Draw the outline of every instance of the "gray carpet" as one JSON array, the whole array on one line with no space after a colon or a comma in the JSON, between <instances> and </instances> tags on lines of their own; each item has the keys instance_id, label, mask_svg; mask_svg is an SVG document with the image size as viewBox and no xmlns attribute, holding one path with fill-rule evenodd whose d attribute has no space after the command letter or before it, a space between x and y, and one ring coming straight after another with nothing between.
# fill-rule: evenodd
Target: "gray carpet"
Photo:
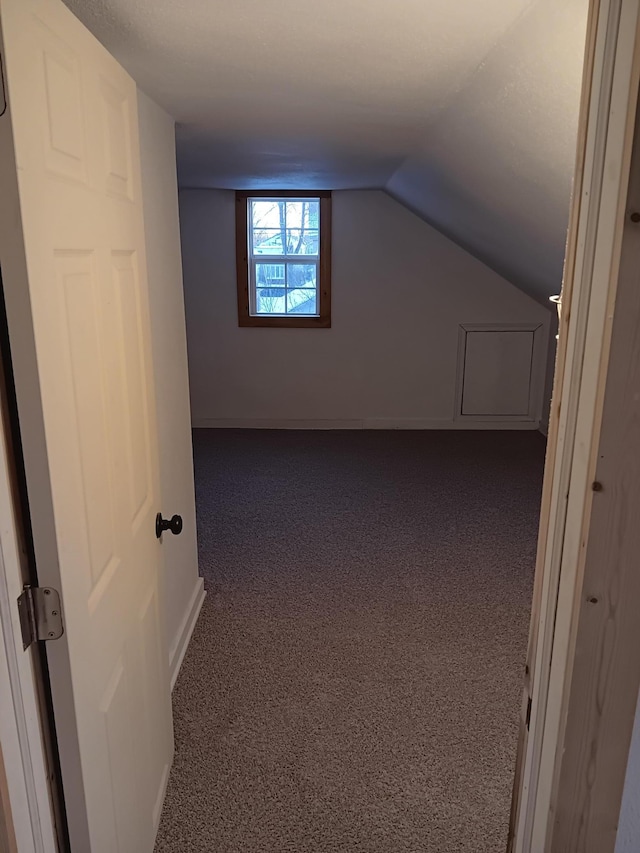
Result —
<instances>
[{"instance_id":1,"label":"gray carpet","mask_svg":"<svg viewBox=\"0 0 640 853\"><path fill-rule=\"evenodd\" d=\"M156 849L160 853L501 853L505 848L535 552L544 449L540 434L521 432L299 432L198 430L194 431L200 562L209 592L174 693L176 752Z\"/></svg>"}]
</instances>

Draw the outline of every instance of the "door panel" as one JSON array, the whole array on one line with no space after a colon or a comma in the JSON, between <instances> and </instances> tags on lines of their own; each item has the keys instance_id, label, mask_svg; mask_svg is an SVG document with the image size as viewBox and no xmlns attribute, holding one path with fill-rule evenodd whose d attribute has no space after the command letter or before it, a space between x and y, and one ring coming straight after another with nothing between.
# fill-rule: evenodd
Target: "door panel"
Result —
<instances>
[{"instance_id":1,"label":"door panel","mask_svg":"<svg viewBox=\"0 0 640 853\"><path fill-rule=\"evenodd\" d=\"M154 518L159 506L157 445L140 176L135 83L58 0L0 0L10 117L16 161L19 208L29 300L28 307L18 299L19 276L7 279L10 330L16 353L18 389L29 490L39 495L33 521L39 582L61 588L66 636L48 649L64 783L74 850L137 852L152 849L172 753L168 659L162 619L161 544L155 539ZM36 407L43 431L32 428L26 413ZM13 270L20 266L19 247L14 247ZM13 249L3 242L3 255Z\"/></svg>"}]
</instances>

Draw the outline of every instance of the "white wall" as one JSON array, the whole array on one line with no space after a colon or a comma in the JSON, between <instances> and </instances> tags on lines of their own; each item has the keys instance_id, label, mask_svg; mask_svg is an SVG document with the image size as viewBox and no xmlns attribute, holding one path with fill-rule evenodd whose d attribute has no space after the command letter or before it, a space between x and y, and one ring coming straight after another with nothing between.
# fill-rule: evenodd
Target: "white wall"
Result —
<instances>
[{"instance_id":1,"label":"white wall","mask_svg":"<svg viewBox=\"0 0 640 853\"><path fill-rule=\"evenodd\" d=\"M166 621L172 679L173 683L203 599L203 581L198 576L193 469L181 259L178 211L174 121L145 95L138 91L138 104L147 259L150 290L150 309L154 356L155 390L158 418L162 512L165 517L178 513L183 517L184 528L180 536L164 535Z\"/></svg>"},{"instance_id":2,"label":"white wall","mask_svg":"<svg viewBox=\"0 0 640 853\"><path fill-rule=\"evenodd\" d=\"M238 328L235 273L234 194L227 190L181 190L180 206L193 425L294 426L453 427L459 323L544 323L546 334L550 313L381 191L340 191L333 195L332 328L328 330ZM544 375L546 344L534 370Z\"/></svg>"}]
</instances>

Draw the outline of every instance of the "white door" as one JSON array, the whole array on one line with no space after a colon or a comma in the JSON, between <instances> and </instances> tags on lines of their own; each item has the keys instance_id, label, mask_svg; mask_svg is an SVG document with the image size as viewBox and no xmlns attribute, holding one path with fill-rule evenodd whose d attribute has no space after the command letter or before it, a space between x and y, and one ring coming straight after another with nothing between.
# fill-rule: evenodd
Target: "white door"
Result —
<instances>
[{"instance_id":1,"label":"white door","mask_svg":"<svg viewBox=\"0 0 640 853\"><path fill-rule=\"evenodd\" d=\"M73 852L143 853L152 849L172 756L170 695L160 576L162 552L153 524L159 507L157 443L153 390L135 84L108 53L59 0L0 0L5 84L9 110L0 120L3 152L13 137L15 160L2 157L2 206L20 205L12 220L15 232L0 236L0 253L7 304L40 585L57 586L63 596L65 637L47 645L56 725Z\"/></svg>"}]
</instances>

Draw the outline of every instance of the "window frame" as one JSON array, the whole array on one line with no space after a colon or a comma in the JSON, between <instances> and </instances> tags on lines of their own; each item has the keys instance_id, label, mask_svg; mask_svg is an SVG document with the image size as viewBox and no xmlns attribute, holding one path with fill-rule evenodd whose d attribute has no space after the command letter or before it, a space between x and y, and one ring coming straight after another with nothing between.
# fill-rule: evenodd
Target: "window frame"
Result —
<instances>
[{"instance_id":1,"label":"window frame","mask_svg":"<svg viewBox=\"0 0 640 853\"><path fill-rule=\"evenodd\" d=\"M272 190L246 191L236 191L236 249L238 316L239 327L294 328L331 328L331 191L303 190ZM249 230L248 214L249 200L261 198L286 199L296 199L315 198L319 199L320 209L317 295L319 303L318 314L313 316L295 314L271 316L267 315L251 315L250 309ZM269 258L265 255L265 263L270 263ZM299 261L303 262L304 256L299 256Z\"/></svg>"}]
</instances>

